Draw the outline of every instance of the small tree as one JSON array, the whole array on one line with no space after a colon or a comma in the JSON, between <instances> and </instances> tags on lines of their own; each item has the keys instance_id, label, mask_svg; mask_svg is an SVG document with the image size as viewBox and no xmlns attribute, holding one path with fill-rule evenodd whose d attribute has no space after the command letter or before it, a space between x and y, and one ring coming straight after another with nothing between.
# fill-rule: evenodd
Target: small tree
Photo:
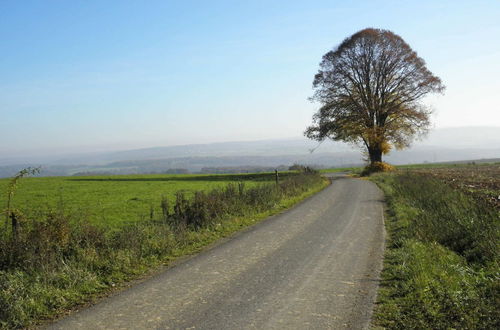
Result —
<instances>
[{"instance_id":1,"label":"small tree","mask_svg":"<svg viewBox=\"0 0 500 330\"><path fill-rule=\"evenodd\" d=\"M402 38L390 31L370 28L358 32L347 38L335 49L325 54L313 82L314 94L310 99L321 104L319 111L313 116L313 124L305 130L305 136L320 141L327 138L365 146L371 164L382 161L382 154L388 153L392 147L401 149L409 146L415 136L426 133L430 124L430 111L421 102L423 97L430 93L443 92L445 88L440 79L432 74L426 67L424 60L418 56Z\"/></svg>"}]
</instances>

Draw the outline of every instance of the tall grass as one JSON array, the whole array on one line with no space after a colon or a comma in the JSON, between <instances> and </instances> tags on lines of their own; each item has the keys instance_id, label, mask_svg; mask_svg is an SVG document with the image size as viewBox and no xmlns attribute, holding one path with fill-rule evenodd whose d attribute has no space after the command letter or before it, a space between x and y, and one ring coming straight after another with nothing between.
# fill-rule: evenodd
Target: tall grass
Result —
<instances>
[{"instance_id":1,"label":"tall grass","mask_svg":"<svg viewBox=\"0 0 500 330\"><path fill-rule=\"evenodd\" d=\"M373 178L385 192L389 208L389 215L386 224L389 235L378 305L375 316L375 325L391 329L500 329L500 272L499 263L500 223L498 211L492 209L490 205L474 199L430 177L408 173L401 173L396 175L382 174Z\"/></svg>"},{"instance_id":2,"label":"tall grass","mask_svg":"<svg viewBox=\"0 0 500 330\"><path fill-rule=\"evenodd\" d=\"M499 261L499 248L500 238L498 212L482 201L476 201L433 178L425 178L420 175L405 174L395 177L394 193L405 199L406 205L416 211L415 218L408 229L417 239L430 242L436 242L464 257L471 263L481 263Z\"/></svg>"},{"instance_id":3,"label":"tall grass","mask_svg":"<svg viewBox=\"0 0 500 330\"><path fill-rule=\"evenodd\" d=\"M105 291L119 283L145 272L153 266L165 263L178 256L196 251L202 246L255 221L259 216L285 205L325 186L325 180L316 174L301 174L288 177L278 184L261 184L247 188L243 183L233 184L207 192L197 191L190 200L181 192L177 193L175 200L162 199L160 205L162 212L157 214L152 211L146 216L147 220L118 228L108 228L96 225L77 214L67 212L62 206L58 209L38 212L39 216L35 218L17 214L18 228L16 235L9 231L2 231L0 235L0 328L17 328L26 326L42 318L50 317L65 309L87 300L97 293Z\"/></svg>"}]
</instances>

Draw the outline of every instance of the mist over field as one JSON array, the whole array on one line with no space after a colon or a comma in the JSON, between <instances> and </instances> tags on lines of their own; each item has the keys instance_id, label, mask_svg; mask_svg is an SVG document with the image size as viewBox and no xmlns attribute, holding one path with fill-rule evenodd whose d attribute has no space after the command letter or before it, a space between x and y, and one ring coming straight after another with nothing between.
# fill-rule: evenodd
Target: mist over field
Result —
<instances>
[{"instance_id":1,"label":"mist over field","mask_svg":"<svg viewBox=\"0 0 500 330\"><path fill-rule=\"evenodd\" d=\"M343 167L363 164L363 159L360 150L339 142L326 141L321 144L302 137L284 139L185 145L94 153L78 153L77 149L73 154L14 157L0 157L0 177L12 176L20 169L27 166L42 166L41 176L87 174L125 174L148 173L218 173L266 171L279 167L283 169L295 163L314 165L320 167ZM387 161L396 165L401 164L471 160L500 158L500 127L461 127L435 129L420 141L415 142L411 148L403 151L393 151L386 157Z\"/></svg>"}]
</instances>

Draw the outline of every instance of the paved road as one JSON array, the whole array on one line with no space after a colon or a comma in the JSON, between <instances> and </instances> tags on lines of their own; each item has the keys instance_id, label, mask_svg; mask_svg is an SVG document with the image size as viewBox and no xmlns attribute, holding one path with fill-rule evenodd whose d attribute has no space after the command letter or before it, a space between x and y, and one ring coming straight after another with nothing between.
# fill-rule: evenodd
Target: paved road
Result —
<instances>
[{"instance_id":1,"label":"paved road","mask_svg":"<svg viewBox=\"0 0 500 330\"><path fill-rule=\"evenodd\" d=\"M334 180L331 186L287 212L273 217L243 233L142 283L49 326L50 329L294 329L336 329L343 328L358 329L368 327L376 292L382 257L384 240L382 194L374 184L368 181L342 177Z\"/></svg>"}]
</instances>

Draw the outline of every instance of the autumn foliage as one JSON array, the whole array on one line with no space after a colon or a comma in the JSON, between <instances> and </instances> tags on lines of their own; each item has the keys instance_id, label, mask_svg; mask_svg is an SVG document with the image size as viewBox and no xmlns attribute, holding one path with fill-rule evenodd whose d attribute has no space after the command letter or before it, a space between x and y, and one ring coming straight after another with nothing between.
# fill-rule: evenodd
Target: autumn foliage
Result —
<instances>
[{"instance_id":1,"label":"autumn foliage","mask_svg":"<svg viewBox=\"0 0 500 330\"><path fill-rule=\"evenodd\" d=\"M314 94L310 100L320 103L321 107L313 117L313 124L305 130L305 135L310 138L321 141L327 138L360 145L366 148L371 164L382 161L382 155L388 153L392 148L401 149L409 146L415 136L425 134L430 124L430 110L423 105L422 98L429 93L443 92L445 88L440 79L432 74L426 67L424 60L399 36L390 31L370 28L358 32L347 38L335 49L325 54L313 82Z\"/></svg>"}]
</instances>

